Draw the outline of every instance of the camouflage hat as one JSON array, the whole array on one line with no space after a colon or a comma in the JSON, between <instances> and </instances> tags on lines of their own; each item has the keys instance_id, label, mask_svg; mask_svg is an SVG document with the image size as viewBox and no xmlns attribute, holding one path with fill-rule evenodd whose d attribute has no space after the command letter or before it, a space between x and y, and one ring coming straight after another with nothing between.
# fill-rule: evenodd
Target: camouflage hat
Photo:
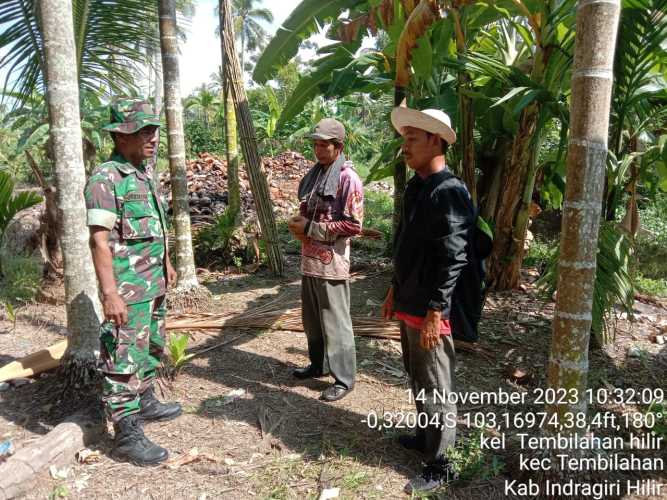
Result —
<instances>
[{"instance_id":1,"label":"camouflage hat","mask_svg":"<svg viewBox=\"0 0 667 500\"><path fill-rule=\"evenodd\" d=\"M146 100L138 99L119 99L112 102L110 106L110 123L104 126L103 130L125 134L132 134L147 126L160 126L159 116L155 115L153 108Z\"/></svg>"}]
</instances>

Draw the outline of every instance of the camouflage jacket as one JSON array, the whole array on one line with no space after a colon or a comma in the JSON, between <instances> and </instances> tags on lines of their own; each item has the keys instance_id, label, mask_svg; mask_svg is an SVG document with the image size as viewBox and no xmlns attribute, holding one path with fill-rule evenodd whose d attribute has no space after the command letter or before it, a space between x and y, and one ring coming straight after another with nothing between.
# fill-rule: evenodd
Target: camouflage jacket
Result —
<instances>
[{"instance_id":1,"label":"camouflage jacket","mask_svg":"<svg viewBox=\"0 0 667 500\"><path fill-rule=\"evenodd\" d=\"M137 168L118 154L114 154L111 160L95 168L86 186L85 195L87 210L87 226L103 226L110 230L109 243L113 258L113 272L119 294L127 304L140 303L165 294L166 290L165 273L165 256L167 228L164 205L155 184L154 176L143 167Z\"/></svg>"}]
</instances>

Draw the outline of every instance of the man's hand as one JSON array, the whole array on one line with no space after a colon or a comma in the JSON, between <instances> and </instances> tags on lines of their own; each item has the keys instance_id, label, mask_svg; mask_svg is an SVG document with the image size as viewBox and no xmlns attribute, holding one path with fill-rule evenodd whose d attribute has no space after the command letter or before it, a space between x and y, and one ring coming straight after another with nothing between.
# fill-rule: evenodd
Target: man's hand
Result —
<instances>
[{"instance_id":1,"label":"man's hand","mask_svg":"<svg viewBox=\"0 0 667 500\"><path fill-rule=\"evenodd\" d=\"M420 334L420 346L424 349L429 351L435 348L440 343L441 313L440 311L428 310L425 320L424 320Z\"/></svg>"},{"instance_id":2,"label":"man's hand","mask_svg":"<svg viewBox=\"0 0 667 500\"><path fill-rule=\"evenodd\" d=\"M105 320L114 322L116 326L121 326L126 324L128 320L128 311L125 303L117 292L103 296L103 302L102 302Z\"/></svg>"},{"instance_id":3,"label":"man's hand","mask_svg":"<svg viewBox=\"0 0 667 500\"><path fill-rule=\"evenodd\" d=\"M304 241L299 237L305 237L305 227L308 221L309 220L302 216L296 216L289 219L288 226L289 231L299 240Z\"/></svg>"},{"instance_id":4,"label":"man's hand","mask_svg":"<svg viewBox=\"0 0 667 500\"><path fill-rule=\"evenodd\" d=\"M389 291L388 289L387 295L381 309L382 318L386 320L392 320L394 313L394 295L393 286L390 286Z\"/></svg>"},{"instance_id":5,"label":"man's hand","mask_svg":"<svg viewBox=\"0 0 667 500\"><path fill-rule=\"evenodd\" d=\"M172 284L176 284L178 277L176 270L173 267L171 263L169 258L167 258L166 261L166 285L167 287L171 285Z\"/></svg>"}]
</instances>

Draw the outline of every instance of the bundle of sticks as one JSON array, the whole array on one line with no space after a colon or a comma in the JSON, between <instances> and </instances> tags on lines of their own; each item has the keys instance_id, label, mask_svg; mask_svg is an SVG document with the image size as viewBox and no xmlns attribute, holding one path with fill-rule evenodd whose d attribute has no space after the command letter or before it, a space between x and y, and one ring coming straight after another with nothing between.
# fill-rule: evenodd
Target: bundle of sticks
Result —
<instances>
[{"instance_id":1,"label":"bundle of sticks","mask_svg":"<svg viewBox=\"0 0 667 500\"><path fill-rule=\"evenodd\" d=\"M304 331L299 304L287 308L276 306L277 299L262 306L254 308L243 313L233 312L215 313L177 314L168 316L166 326L167 330L217 330L234 327L275 330ZM377 317L353 316L352 320L354 333L358 336L400 341L399 321L388 321ZM494 358L493 353L488 349L477 344L455 340L455 346L458 350L478 354L491 362Z\"/></svg>"}]
</instances>

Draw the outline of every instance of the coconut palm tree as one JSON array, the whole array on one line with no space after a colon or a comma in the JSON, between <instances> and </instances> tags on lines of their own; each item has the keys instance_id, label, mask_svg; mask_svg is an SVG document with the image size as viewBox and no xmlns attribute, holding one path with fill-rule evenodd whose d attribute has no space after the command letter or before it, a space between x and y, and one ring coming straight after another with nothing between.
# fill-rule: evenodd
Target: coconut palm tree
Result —
<instances>
[{"instance_id":1,"label":"coconut palm tree","mask_svg":"<svg viewBox=\"0 0 667 500\"><path fill-rule=\"evenodd\" d=\"M210 299L210 294L207 289L199 284L195 270L189 210L182 107L180 93L176 4L176 0L158 0L160 19L160 32L162 63L164 72L164 91L165 97L170 171L174 217L176 270L178 274L177 287L168 297L172 305L188 308L193 307L204 307Z\"/></svg>"},{"instance_id":2,"label":"coconut palm tree","mask_svg":"<svg viewBox=\"0 0 667 500\"><path fill-rule=\"evenodd\" d=\"M580 2L577 13L576 42L570 111L571 121L567 163L567 185L561 233L558 294L554 317L551 351L547 372L548 387L554 390L564 389L582 395L587 388L588 354L596 263L597 238L600 219L607 146L615 43L621 0L603 2ZM547 405L547 413L562 422L568 412L586 414L587 401L583 397L574 403L570 401ZM547 426L544 431L549 435L559 434L572 435L583 433L580 427L572 429L557 429ZM566 472L555 468L549 474L557 477Z\"/></svg>"},{"instance_id":3,"label":"coconut palm tree","mask_svg":"<svg viewBox=\"0 0 667 500\"><path fill-rule=\"evenodd\" d=\"M240 43L240 62L242 70L246 70L245 61L246 50L253 51L264 47L268 34L260 22L273 23L273 14L269 9L256 7L257 0L233 0L232 5L234 30L237 39Z\"/></svg>"},{"instance_id":4,"label":"coconut palm tree","mask_svg":"<svg viewBox=\"0 0 667 500\"><path fill-rule=\"evenodd\" d=\"M83 158L77 75L71 68L76 65L78 53L75 43L71 0L39 0L40 26L44 44L43 60L45 72L41 77L46 86L51 137L55 168L59 210L63 224L61 243L64 260L65 289L67 313L67 325L70 335L69 347L63 362L64 372L74 387L88 384L94 376L95 370L94 350L98 348L97 335L101 317L101 308L98 297L97 284L88 243L88 229L81 214L86 212L83 194L86 179Z\"/></svg>"},{"instance_id":5,"label":"coconut palm tree","mask_svg":"<svg viewBox=\"0 0 667 500\"><path fill-rule=\"evenodd\" d=\"M187 98L185 105L185 109L196 109L199 115L199 118L203 120L205 126L208 128L211 115L217 110L220 105L220 101L218 97L206 84L204 84L197 89L195 94Z\"/></svg>"},{"instance_id":6,"label":"coconut palm tree","mask_svg":"<svg viewBox=\"0 0 667 500\"><path fill-rule=\"evenodd\" d=\"M157 47L159 43L156 30L145 30L147 25L157 25L157 7L155 3L142 0L72 0L72 18L74 30L75 50L74 67L78 76L78 85L81 90L90 90L94 92L127 94L136 88L136 67L147 63L146 54ZM0 34L0 50L4 48L4 54L0 59L0 69L7 70L7 76L3 84L3 93L12 92L18 108L33 92L45 93L45 56L42 29L41 10L36 0L4 0L0 5L0 24L3 28Z\"/></svg>"}]
</instances>

